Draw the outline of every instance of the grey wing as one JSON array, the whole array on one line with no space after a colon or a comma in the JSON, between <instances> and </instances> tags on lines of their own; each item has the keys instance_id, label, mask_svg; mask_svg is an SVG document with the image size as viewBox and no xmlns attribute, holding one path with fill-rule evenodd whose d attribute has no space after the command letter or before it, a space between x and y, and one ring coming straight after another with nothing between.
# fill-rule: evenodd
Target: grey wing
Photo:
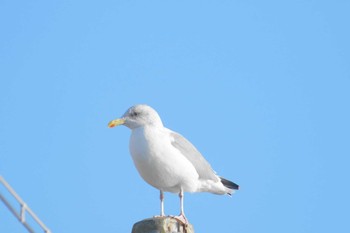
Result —
<instances>
[{"instance_id":1,"label":"grey wing","mask_svg":"<svg viewBox=\"0 0 350 233\"><path fill-rule=\"evenodd\" d=\"M173 139L171 143L177 149L190 161L195 168L198 174L200 179L207 179L215 181L219 181L218 177L213 170L210 165L197 149L184 137L176 132L170 131L170 135L171 135Z\"/></svg>"}]
</instances>

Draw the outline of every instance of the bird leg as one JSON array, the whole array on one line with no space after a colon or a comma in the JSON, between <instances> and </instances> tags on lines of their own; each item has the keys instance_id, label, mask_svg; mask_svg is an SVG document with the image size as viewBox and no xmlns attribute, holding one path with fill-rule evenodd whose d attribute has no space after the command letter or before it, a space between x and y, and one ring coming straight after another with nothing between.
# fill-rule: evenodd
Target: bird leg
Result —
<instances>
[{"instance_id":1,"label":"bird leg","mask_svg":"<svg viewBox=\"0 0 350 233\"><path fill-rule=\"evenodd\" d=\"M183 195L183 191L182 188L179 194L180 202L180 216L184 216L184 210L183 199L184 193Z\"/></svg>"},{"instance_id":2,"label":"bird leg","mask_svg":"<svg viewBox=\"0 0 350 233\"><path fill-rule=\"evenodd\" d=\"M164 194L162 190L160 190L160 215L156 215L152 217L156 218L160 218L165 216L164 211Z\"/></svg>"},{"instance_id":3,"label":"bird leg","mask_svg":"<svg viewBox=\"0 0 350 233\"><path fill-rule=\"evenodd\" d=\"M180 202L180 214L179 216L175 216L174 218L179 221L185 225L189 224L188 223L188 221L186 217L185 218L184 209L184 205L183 200L184 194L182 189L181 189L179 194Z\"/></svg>"},{"instance_id":4,"label":"bird leg","mask_svg":"<svg viewBox=\"0 0 350 233\"><path fill-rule=\"evenodd\" d=\"M162 190L160 190L160 207L161 213L160 211L160 216L164 216L165 215L164 212L164 194Z\"/></svg>"}]
</instances>

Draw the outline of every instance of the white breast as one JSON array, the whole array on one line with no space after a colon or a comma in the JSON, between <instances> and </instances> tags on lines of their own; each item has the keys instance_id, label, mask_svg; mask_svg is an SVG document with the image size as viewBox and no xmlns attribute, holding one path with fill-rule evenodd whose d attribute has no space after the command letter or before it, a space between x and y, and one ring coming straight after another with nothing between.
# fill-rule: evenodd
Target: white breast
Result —
<instances>
[{"instance_id":1,"label":"white breast","mask_svg":"<svg viewBox=\"0 0 350 233\"><path fill-rule=\"evenodd\" d=\"M139 173L146 182L160 190L171 192L179 192L181 187L185 192L193 192L197 190L198 182L198 174L193 166L171 143L168 136L168 132L162 128L150 126L140 127L132 131L129 147L132 158Z\"/></svg>"}]
</instances>

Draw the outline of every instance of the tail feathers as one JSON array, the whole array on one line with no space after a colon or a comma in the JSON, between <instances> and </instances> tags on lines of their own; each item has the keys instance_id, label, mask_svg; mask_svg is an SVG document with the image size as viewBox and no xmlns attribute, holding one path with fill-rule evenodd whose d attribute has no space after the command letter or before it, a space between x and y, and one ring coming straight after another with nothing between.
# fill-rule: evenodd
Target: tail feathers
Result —
<instances>
[{"instance_id":1,"label":"tail feathers","mask_svg":"<svg viewBox=\"0 0 350 233\"><path fill-rule=\"evenodd\" d=\"M239 185L237 185L237 184L222 177L220 177L221 181L222 184L229 189L233 190L237 190L239 189ZM230 193L227 194L231 195Z\"/></svg>"}]
</instances>

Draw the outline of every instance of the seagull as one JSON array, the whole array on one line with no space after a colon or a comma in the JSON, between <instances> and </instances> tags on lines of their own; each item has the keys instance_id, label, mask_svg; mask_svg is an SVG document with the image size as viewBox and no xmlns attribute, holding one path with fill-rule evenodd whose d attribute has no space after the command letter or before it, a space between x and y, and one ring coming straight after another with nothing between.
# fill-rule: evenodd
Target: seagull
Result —
<instances>
[{"instance_id":1,"label":"seagull","mask_svg":"<svg viewBox=\"0 0 350 233\"><path fill-rule=\"evenodd\" d=\"M164 216L164 192L178 193L180 200L180 215L175 217L183 222L188 223L185 215L183 202L184 192L206 192L223 195L226 194L231 195L240 187L233 182L217 175L211 166L191 142L181 135L163 126L162 120L156 111L148 105L141 104L130 107L121 118L116 119L109 122L108 127L112 128L119 125L123 125L131 129L129 148L132 159L140 175L146 182L160 191L160 217Z\"/></svg>"}]
</instances>

